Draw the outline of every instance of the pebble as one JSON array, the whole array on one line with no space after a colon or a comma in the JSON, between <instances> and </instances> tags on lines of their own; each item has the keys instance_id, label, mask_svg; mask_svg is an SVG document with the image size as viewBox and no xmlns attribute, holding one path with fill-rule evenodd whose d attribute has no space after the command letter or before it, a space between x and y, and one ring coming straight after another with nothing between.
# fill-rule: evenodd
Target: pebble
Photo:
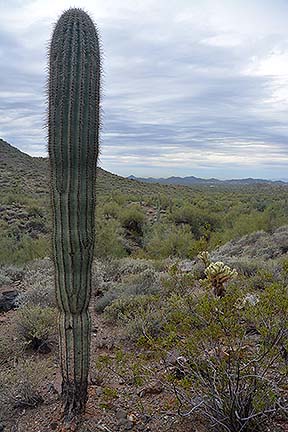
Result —
<instances>
[{"instance_id":1,"label":"pebble","mask_svg":"<svg viewBox=\"0 0 288 432\"><path fill-rule=\"evenodd\" d=\"M102 396L103 392L102 388L101 387L97 387L95 392L98 397Z\"/></svg>"},{"instance_id":2,"label":"pebble","mask_svg":"<svg viewBox=\"0 0 288 432\"><path fill-rule=\"evenodd\" d=\"M127 412L125 410L121 409L120 409L118 410L117 410L116 414L116 418L119 419L127 419Z\"/></svg>"}]
</instances>

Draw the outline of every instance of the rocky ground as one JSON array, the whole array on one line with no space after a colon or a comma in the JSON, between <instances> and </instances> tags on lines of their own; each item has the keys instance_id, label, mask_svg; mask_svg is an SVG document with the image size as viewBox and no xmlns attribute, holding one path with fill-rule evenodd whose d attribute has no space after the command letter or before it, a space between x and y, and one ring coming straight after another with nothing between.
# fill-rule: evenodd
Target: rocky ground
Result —
<instances>
[{"instance_id":1,"label":"rocky ground","mask_svg":"<svg viewBox=\"0 0 288 432\"><path fill-rule=\"evenodd\" d=\"M169 267L171 276L162 301L166 301L165 295L171 295L170 300L180 294L184 295L188 288L198 301L203 288L198 279L189 279L193 269L201 278L205 277L201 262L187 260L179 262L168 261L157 263L147 260L128 259L112 260L106 262L94 261L92 278L94 289L90 310L92 318L91 364L89 382L89 398L86 411L77 431L82 432L191 432L207 432L211 430L198 415L185 415L172 384L167 379L167 370L177 373L181 360L174 346L162 352L142 343L141 337L129 338L123 327L108 319L103 310L121 300L128 302L155 295L159 290L160 282L167 281ZM22 309L29 303L32 311L35 305L41 309L54 310L55 303L53 285L54 278L52 262L49 258L29 263L25 268L8 266L1 268L0 293L0 432L27 432L72 431L77 429L63 427L60 396L61 384L56 326L46 342L33 349L21 340L17 320ZM247 284L248 293L255 289L255 299L277 279L284 283L288 277L286 248L280 261L271 261L270 254L265 261L237 258L237 252L232 258L237 260L233 262L241 276L241 289ZM287 419L279 416L273 420L273 426L266 428L264 432L288 432ZM250 244L253 252L256 237L261 240L265 251L267 241L266 234L261 233L247 239L245 244ZM283 233L286 229L276 231L273 250L282 247ZM217 258L223 260L233 246L238 250L238 244L234 243L219 251ZM153 319L153 314L157 317L157 310L150 313L148 307L146 320ZM257 338L257 329L252 326L252 339ZM281 276L284 268L286 276Z\"/></svg>"},{"instance_id":2,"label":"rocky ground","mask_svg":"<svg viewBox=\"0 0 288 432\"><path fill-rule=\"evenodd\" d=\"M123 336L121 329L110 326L101 315L94 313L93 304L91 310L93 322L92 330L91 365L89 392L89 399L85 415L82 423L78 430L84 432L122 432L131 430L137 432L162 432L166 431L189 432L204 432L203 425L189 422L177 415L175 396L161 379L164 364L149 358L149 353L140 347L135 350L135 345L129 343ZM59 393L61 386L61 380L58 368L58 354L57 345L54 340L48 353L26 351L22 356L36 368L46 368L38 390L39 396L39 403L34 407L9 407L5 409L5 418L0 419L0 432L43 432L69 430L63 428L61 420L61 413ZM7 335L11 330L17 312L14 310L16 295L26 289L20 280L2 287L0 295L0 338ZM137 358L142 362L147 360L147 376L140 376L137 372ZM172 352L170 361L172 366L176 360ZM10 333L11 342L15 337Z\"/></svg>"}]
</instances>

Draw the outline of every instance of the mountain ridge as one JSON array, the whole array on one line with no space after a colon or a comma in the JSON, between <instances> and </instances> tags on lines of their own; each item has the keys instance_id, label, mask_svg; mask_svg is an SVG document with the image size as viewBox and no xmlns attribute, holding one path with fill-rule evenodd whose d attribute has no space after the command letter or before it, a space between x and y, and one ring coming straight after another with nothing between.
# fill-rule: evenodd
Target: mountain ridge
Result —
<instances>
[{"instance_id":1,"label":"mountain ridge","mask_svg":"<svg viewBox=\"0 0 288 432\"><path fill-rule=\"evenodd\" d=\"M99 193L104 195L119 194L136 194L140 196L143 194L157 194L166 193L171 196L183 195L191 197L203 188L208 188L214 190L247 187L254 189L259 187L263 188L272 186L277 187L287 187L288 183L281 181L258 180L258 182L254 179L229 181L225 180L223 181L215 179L200 179L193 176L187 177L190 181L179 182L179 177L171 177L172 181L169 184L169 179L162 179L162 182L155 178L146 179L138 178L134 176L124 177L109 172L97 166L97 175L96 188ZM15 192L33 195L35 197L42 196L48 198L49 190L49 169L48 158L40 157L33 157L23 152L0 138L0 189L2 194Z\"/></svg>"},{"instance_id":2,"label":"mountain ridge","mask_svg":"<svg viewBox=\"0 0 288 432\"><path fill-rule=\"evenodd\" d=\"M193 176L180 177L178 176L173 176L166 178L160 177L162 178L147 177L149 178L141 177L137 177L133 175L126 177L130 180L134 180L149 183L157 183L169 185L181 185L186 186L201 185L211 185L209 186L218 185L233 185L237 184L241 185L262 184L276 184L283 185L288 183L283 180L273 180L254 178L248 177L250 178L221 180L216 178L210 178L206 179Z\"/></svg>"}]
</instances>

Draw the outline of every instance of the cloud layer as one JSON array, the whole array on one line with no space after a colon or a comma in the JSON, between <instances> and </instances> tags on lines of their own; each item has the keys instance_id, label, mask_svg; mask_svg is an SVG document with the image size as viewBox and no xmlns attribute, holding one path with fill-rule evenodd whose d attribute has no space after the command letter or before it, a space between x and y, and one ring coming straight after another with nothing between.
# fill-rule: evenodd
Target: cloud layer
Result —
<instances>
[{"instance_id":1,"label":"cloud layer","mask_svg":"<svg viewBox=\"0 0 288 432\"><path fill-rule=\"evenodd\" d=\"M272 3L264 0L247 1L210 0L144 1L117 0L96 1L77 1L77 6L82 7L91 14L100 29L103 48L103 77L101 153L100 162L105 169L124 175L152 176L187 175L226 178L247 176L273 178L287 178L288 158L288 33L285 19L288 15L287 1L277 0ZM69 4L66 0L51 1L39 0L11 0L4 5L0 2L0 136L27 153L34 155L46 155L45 129L45 108L46 52L54 21Z\"/></svg>"}]
</instances>

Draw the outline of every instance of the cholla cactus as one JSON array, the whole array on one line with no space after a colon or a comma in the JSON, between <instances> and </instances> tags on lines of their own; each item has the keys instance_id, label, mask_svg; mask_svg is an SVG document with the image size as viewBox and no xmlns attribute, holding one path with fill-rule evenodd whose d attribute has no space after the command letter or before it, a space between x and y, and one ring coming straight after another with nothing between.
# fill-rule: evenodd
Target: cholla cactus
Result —
<instances>
[{"instance_id":1,"label":"cholla cactus","mask_svg":"<svg viewBox=\"0 0 288 432\"><path fill-rule=\"evenodd\" d=\"M237 276L237 271L224 264L224 263L219 261L211 264L206 268L205 273L209 282L210 282L214 290L215 295L222 298L225 292L224 287L224 283L233 278Z\"/></svg>"},{"instance_id":2,"label":"cholla cactus","mask_svg":"<svg viewBox=\"0 0 288 432\"><path fill-rule=\"evenodd\" d=\"M197 256L197 258L198 258L204 263L205 267L208 267L209 266L211 262L210 255L208 251L204 251L200 252Z\"/></svg>"}]
</instances>

